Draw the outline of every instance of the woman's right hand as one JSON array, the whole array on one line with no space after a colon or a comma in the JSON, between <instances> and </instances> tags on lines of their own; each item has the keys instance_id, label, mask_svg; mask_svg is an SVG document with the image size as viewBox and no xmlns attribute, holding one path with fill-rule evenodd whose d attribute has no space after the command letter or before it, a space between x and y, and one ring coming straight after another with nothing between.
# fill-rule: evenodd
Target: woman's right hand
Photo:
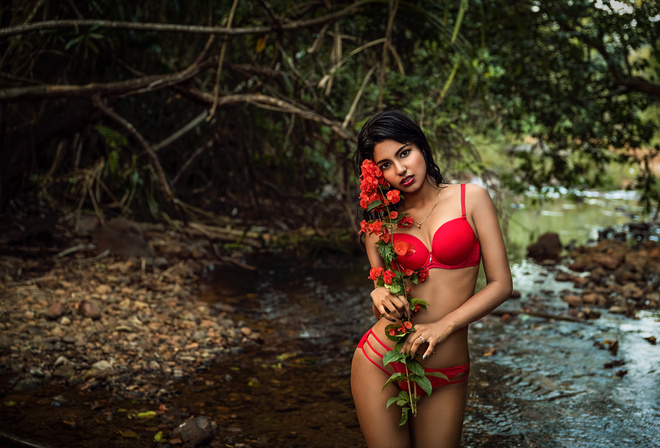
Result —
<instances>
[{"instance_id":1,"label":"woman's right hand","mask_svg":"<svg viewBox=\"0 0 660 448\"><path fill-rule=\"evenodd\" d=\"M371 293L371 297L373 302L374 310L380 313L380 316L382 316L393 322L394 322L403 318L410 319L411 313L409 303L405 297L406 296L394 296L387 287L376 287Z\"/></svg>"}]
</instances>

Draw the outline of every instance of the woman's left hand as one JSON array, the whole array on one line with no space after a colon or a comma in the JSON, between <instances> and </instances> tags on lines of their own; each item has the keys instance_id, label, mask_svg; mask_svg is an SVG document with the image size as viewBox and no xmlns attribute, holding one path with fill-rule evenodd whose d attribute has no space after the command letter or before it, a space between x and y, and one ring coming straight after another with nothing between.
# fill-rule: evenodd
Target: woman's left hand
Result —
<instances>
[{"instance_id":1,"label":"woman's left hand","mask_svg":"<svg viewBox=\"0 0 660 448\"><path fill-rule=\"evenodd\" d=\"M446 340L451 333L450 326L441 320L440 321L427 324L419 324L415 325L415 332L411 333L406 340L403 346L402 353L416 353L423 344L428 343L428 346L426 350L423 354L423 359L427 359L433 352L436 345L440 344Z\"/></svg>"}]
</instances>

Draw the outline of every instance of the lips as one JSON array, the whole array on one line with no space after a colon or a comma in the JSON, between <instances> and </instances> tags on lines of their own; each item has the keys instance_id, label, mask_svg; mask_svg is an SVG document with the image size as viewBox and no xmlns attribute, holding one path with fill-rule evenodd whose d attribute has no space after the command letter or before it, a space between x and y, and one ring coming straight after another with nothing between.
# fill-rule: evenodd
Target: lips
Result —
<instances>
[{"instance_id":1,"label":"lips","mask_svg":"<svg viewBox=\"0 0 660 448\"><path fill-rule=\"evenodd\" d=\"M414 175L410 175L405 177L404 177L401 182L401 186L402 185L406 187L411 185L414 181Z\"/></svg>"}]
</instances>

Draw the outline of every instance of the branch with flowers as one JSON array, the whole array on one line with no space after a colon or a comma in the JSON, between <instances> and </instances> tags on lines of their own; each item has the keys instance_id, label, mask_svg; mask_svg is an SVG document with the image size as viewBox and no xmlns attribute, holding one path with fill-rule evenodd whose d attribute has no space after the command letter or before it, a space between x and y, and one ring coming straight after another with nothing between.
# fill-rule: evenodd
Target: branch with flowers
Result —
<instances>
[{"instance_id":1,"label":"branch with flowers","mask_svg":"<svg viewBox=\"0 0 660 448\"><path fill-rule=\"evenodd\" d=\"M365 160L361 165L360 188L360 205L365 211L366 218L361 222L360 231L368 235L373 234L378 237L377 246L386 267L371 268L369 278L374 281L377 287L386 287L394 296L404 296L411 306L412 316L402 318L400 323L388 325L385 329L386 337L396 342L395 348L384 355L383 364L399 363L405 368L396 370L384 384L383 389L394 381L399 385L400 393L387 401L387 408L396 403L400 407L402 413L399 426L404 425L408 420L409 413L417 414L417 403L423 394L419 390L431 395L432 386L428 376L447 377L440 373L427 373L414 354L401 353L405 339L416 330L410 319L421 309L426 309L428 303L421 299L412 297L410 285L425 281L428 277L428 269L415 270L403 268L397 261L397 256L408 256L414 254L414 246L404 241L393 241L393 232L395 228L409 228L413 223L413 218L396 210L396 206L403 198L399 190L392 187L385 179L381 169L372 160Z\"/></svg>"}]
</instances>

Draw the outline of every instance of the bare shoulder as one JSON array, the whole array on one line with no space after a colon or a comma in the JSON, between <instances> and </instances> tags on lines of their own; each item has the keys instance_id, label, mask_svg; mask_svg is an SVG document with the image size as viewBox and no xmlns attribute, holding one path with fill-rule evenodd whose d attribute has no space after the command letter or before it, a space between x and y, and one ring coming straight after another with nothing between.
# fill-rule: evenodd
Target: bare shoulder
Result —
<instances>
[{"instance_id":1,"label":"bare shoulder","mask_svg":"<svg viewBox=\"0 0 660 448\"><path fill-rule=\"evenodd\" d=\"M488 191L482 186L477 184L467 183L466 186L466 202L468 206L473 205L483 205L486 203L492 203L491 197Z\"/></svg>"}]
</instances>

